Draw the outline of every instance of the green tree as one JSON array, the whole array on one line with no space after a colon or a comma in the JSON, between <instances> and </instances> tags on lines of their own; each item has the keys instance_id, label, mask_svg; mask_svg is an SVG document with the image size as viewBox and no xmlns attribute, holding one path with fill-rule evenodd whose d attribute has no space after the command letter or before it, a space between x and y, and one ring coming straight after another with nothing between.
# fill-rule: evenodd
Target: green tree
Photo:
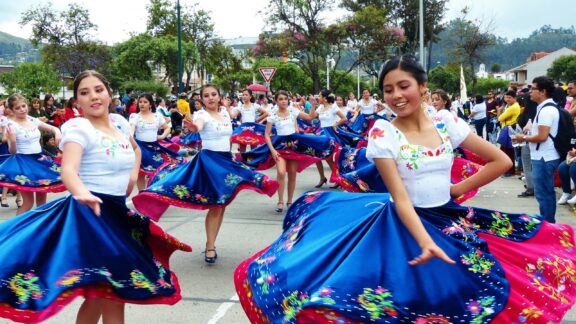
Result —
<instances>
[{"instance_id":1,"label":"green tree","mask_svg":"<svg viewBox=\"0 0 576 324\"><path fill-rule=\"evenodd\" d=\"M490 69L492 73L498 73L502 71L502 68L500 64L492 64L491 69Z\"/></svg>"},{"instance_id":2,"label":"green tree","mask_svg":"<svg viewBox=\"0 0 576 324\"><path fill-rule=\"evenodd\" d=\"M346 73L352 71L359 64L370 60L371 56L377 56L380 63L387 57L388 49L402 36L389 26L379 13L379 8L373 7L358 14L354 14L337 23L327 26L320 17L334 7L335 0L313 0L309 1L293 0L270 0L269 5L266 11L271 23L280 32L260 34L260 39L254 51L254 55L289 58L301 68L312 79L312 89L314 93L320 90L322 81L321 74L329 66L330 74L338 77L331 83L331 87L336 87L342 79L334 71L339 68L343 68L340 64L341 60L346 59L352 64L345 68ZM335 64L327 66L327 60L334 59ZM369 15L368 10L377 10ZM360 21L360 16L369 18Z\"/></svg>"},{"instance_id":3,"label":"green tree","mask_svg":"<svg viewBox=\"0 0 576 324\"><path fill-rule=\"evenodd\" d=\"M235 92L241 88L251 83L252 77L252 72L249 70L243 67L242 63L246 58L246 54L241 57L235 56L230 47L226 46L220 41L216 41L209 47L208 58L206 65L207 70L214 74L213 83L217 84L224 92Z\"/></svg>"},{"instance_id":4,"label":"green tree","mask_svg":"<svg viewBox=\"0 0 576 324\"><path fill-rule=\"evenodd\" d=\"M181 7L182 37L183 45L189 49L183 53L183 66L184 70L185 86L190 85L192 74L195 69L203 76L206 71L207 57L211 41L215 37L214 30L214 24L208 12L197 8L197 4L190 6L185 5ZM175 9L176 5L174 1L164 0L151 0L147 7L149 14L147 21L147 33L155 37L170 36L177 37L177 13ZM177 55L172 62L177 65Z\"/></svg>"},{"instance_id":5,"label":"green tree","mask_svg":"<svg viewBox=\"0 0 576 324\"><path fill-rule=\"evenodd\" d=\"M69 4L68 10L60 12L54 10L52 3L47 3L30 9L23 13L20 22L20 26L32 25L32 35L30 39L31 43L37 47L42 44L41 51L42 59L47 63L52 65L62 73L67 73L73 76L86 69L96 69L103 73L107 73L111 58L108 47L99 42L90 40L90 32L98 28L91 22L88 10L75 3Z\"/></svg>"},{"instance_id":6,"label":"green tree","mask_svg":"<svg viewBox=\"0 0 576 324\"><path fill-rule=\"evenodd\" d=\"M454 63L452 66L439 66L429 71L429 88L434 89L439 88L444 90L449 93L454 94L459 92L460 79L459 66L453 67Z\"/></svg>"},{"instance_id":7,"label":"green tree","mask_svg":"<svg viewBox=\"0 0 576 324\"><path fill-rule=\"evenodd\" d=\"M506 80L498 79L491 77L484 79L478 79L473 93L476 94L486 95L490 91L495 91L498 89L503 90L507 88L510 84L510 82Z\"/></svg>"},{"instance_id":8,"label":"green tree","mask_svg":"<svg viewBox=\"0 0 576 324\"><path fill-rule=\"evenodd\" d=\"M576 55L565 55L567 56L562 56L554 61L550 67L547 72L548 76L558 81L570 82L576 80Z\"/></svg>"},{"instance_id":9,"label":"green tree","mask_svg":"<svg viewBox=\"0 0 576 324\"><path fill-rule=\"evenodd\" d=\"M287 62L285 65L280 59L274 58L258 58L253 65L253 72L257 80L264 83L264 81L257 68L264 67L274 67L277 69L271 81L270 87L272 91L281 90L288 90L294 93L305 94L310 93L312 89L311 88L312 82L310 77L306 75L304 71L296 64L292 62Z\"/></svg>"},{"instance_id":10,"label":"green tree","mask_svg":"<svg viewBox=\"0 0 576 324\"><path fill-rule=\"evenodd\" d=\"M474 67L481 62L484 61L485 50L490 46L495 45L495 38L490 32L490 21L483 25L481 22L469 20L467 16L468 10L464 9L462 18L459 18L453 21L454 27L453 31L454 43L454 48L450 53L458 58L458 61L463 63L470 72L470 74L472 81L472 90L475 91L475 86L477 82L477 78L474 72L475 71Z\"/></svg>"},{"instance_id":11,"label":"green tree","mask_svg":"<svg viewBox=\"0 0 576 324\"><path fill-rule=\"evenodd\" d=\"M13 71L8 73L0 74L0 83L7 89L9 93L20 93L29 98L38 96L42 93L55 93L62 85L62 81L60 80L58 72L52 67L43 63L24 63L15 67Z\"/></svg>"},{"instance_id":12,"label":"green tree","mask_svg":"<svg viewBox=\"0 0 576 324\"><path fill-rule=\"evenodd\" d=\"M158 81L153 81L136 80L132 81L127 81L121 85L122 89L131 88L137 93L156 93L160 97L165 97L169 93L170 89L166 84Z\"/></svg>"},{"instance_id":13,"label":"green tree","mask_svg":"<svg viewBox=\"0 0 576 324\"><path fill-rule=\"evenodd\" d=\"M418 0L342 0L341 7L356 12L369 7L379 8L384 14L384 18L394 25L402 29L405 37L405 41L400 43L399 53L412 53L416 52L419 42L419 23L417 18L419 15L419 9ZM431 51L432 44L439 40L438 34L444 30L445 26L442 22L446 8L447 0L424 0L424 41L425 45L428 49L428 57L425 59L430 63L432 50Z\"/></svg>"}]
</instances>

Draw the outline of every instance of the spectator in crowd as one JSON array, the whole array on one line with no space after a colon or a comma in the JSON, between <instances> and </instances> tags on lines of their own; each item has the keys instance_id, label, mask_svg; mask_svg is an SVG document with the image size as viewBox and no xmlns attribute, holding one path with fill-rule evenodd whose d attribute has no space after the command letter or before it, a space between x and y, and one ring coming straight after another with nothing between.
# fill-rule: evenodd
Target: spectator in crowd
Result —
<instances>
[{"instance_id":1,"label":"spectator in crowd","mask_svg":"<svg viewBox=\"0 0 576 324\"><path fill-rule=\"evenodd\" d=\"M48 121L48 117L46 112L44 108L41 106L41 102L39 98L33 98L31 101L31 108L28 114L33 117L34 117L43 122L47 122Z\"/></svg>"},{"instance_id":2,"label":"spectator in crowd","mask_svg":"<svg viewBox=\"0 0 576 324\"><path fill-rule=\"evenodd\" d=\"M486 123L486 107L483 96L478 94L475 98L475 103L471 110L470 117L475 127L476 132L478 136L484 138L483 130Z\"/></svg>"},{"instance_id":3,"label":"spectator in crowd","mask_svg":"<svg viewBox=\"0 0 576 324\"><path fill-rule=\"evenodd\" d=\"M48 123L50 123L53 121L54 115L56 112L55 100L52 94L47 94L44 96L44 100L43 107L47 115L48 119Z\"/></svg>"},{"instance_id":4,"label":"spectator in crowd","mask_svg":"<svg viewBox=\"0 0 576 324\"><path fill-rule=\"evenodd\" d=\"M556 203L556 197L554 185L554 173L559 164L560 156L556 150L552 139L549 135L553 137L558 135L559 113L558 108L548 104L555 104L552 98L555 89L553 80L548 77L543 76L534 78L530 92L530 97L537 105L536 118L532 120L532 125L530 128L529 135L515 135L513 140L517 142L524 142L529 143L535 194L539 205L540 213L548 222L555 223Z\"/></svg>"},{"instance_id":5,"label":"spectator in crowd","mask_svg":"<svg viewBox=\"0 0 576 324\"><path fill-rule=\"evenodd\" d=\"M130 88L130 87L126 89L126 93L125 94L122 98L121 102L124 107L126 108L128 107L128 103L129 99L134 98L134 92L133 88Z\"/></svg>"}]
</instances>

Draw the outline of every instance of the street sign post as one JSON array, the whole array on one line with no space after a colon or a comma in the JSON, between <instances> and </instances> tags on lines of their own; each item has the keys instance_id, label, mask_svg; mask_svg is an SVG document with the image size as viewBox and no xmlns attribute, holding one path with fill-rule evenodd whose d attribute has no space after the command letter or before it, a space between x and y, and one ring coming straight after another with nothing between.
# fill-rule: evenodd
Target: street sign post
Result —
<instances>
[{"instance_id":1,"label":"street sign post","mask_svg":"<svg viewBox=\"0 0 576 324\"><path fill-rule=\"evenodd\" d=\"M260 67L262 68L257 68L264 79L268 88L269 90L270 88L270 82L272 79L276 71L276 68L274 67Z\"/></svg>"}]
</instances>

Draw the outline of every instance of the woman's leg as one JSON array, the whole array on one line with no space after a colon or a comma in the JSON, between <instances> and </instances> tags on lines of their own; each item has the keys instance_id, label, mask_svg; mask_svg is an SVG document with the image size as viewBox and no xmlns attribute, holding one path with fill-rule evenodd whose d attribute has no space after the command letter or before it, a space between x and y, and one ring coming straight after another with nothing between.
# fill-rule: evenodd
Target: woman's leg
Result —
<instances>
[{"instance_id":1,"label":"woman's leg","mask_svg":"<svg viewBox=\"0 0 576 324\"><path fill-rule=\"evenodd\" d=\"M21 191L20 193L23 199L22 206L18 208L17 213L17 215L21 214L32 209L34 202L34 192Z\"/></svg>"},{"instance_id":2,"label":"woman's leg","mask_svg":"<svg viewBox=\"0 0 576 324\"><path fill-rule=\"evenodd\" d=\"M279 184L278 191L277 190L278 196L278 205L283 204L284 199L285 183L286 173L287 165L286 167L287 162L284 158L279 158L276 164L277 172L277 180ZM284 206L282 206L277 206L277 208L280 208Z\"/></svg>"},{"instance_id":3,"label":"woman's leg","mask_svg":"<svg viewBox=\"0 0 576 324\"><path fill-rule=\"evenodd\" d=\"M36 192L35 196L36 203L36 207L40 206L46 203L47 198L47 194L46 193Z\"/></svg>"},{"instance_id":4,"label":"woman's leg","mask_svg":"<svg viewBox=\"0 0 576 324\"><path fill-rule=\"evenodd\" d=\"M316 165L320 178L319 184L314 187L318 188L322 187L322 186L327 180L326 176L325 178L324 169L322 163L322 161L318 161L317 163L316 161Z\"/></svg>"},{"instance_id":5,"label":"woman's leg","mask_svg":"<svg viewBox=\"0 0 576 324\"><path fill-rule=\"evenodd\" d=\"M137 183L137 187L139 191L146 189L146 176L143 174L139 174L138 176Z\"/></svg>"},{"instance_id":6,"label":"woman's leg","mask_svg":"<svg viewBox=\"0 0 576 324\"><path fill-rule=\"evenodd\" d=\"M293 198L296 184L297 169L298 165L298 161L294 160L287 160L288 185L288 190L287 203L290 204L293 202Z\"/></svg>"},{"instance_id":7,"label":"woman's leg","mask_svg":"<svg viewBox=\"0 0 576 324\"><path fill-rule=\"evenodd\" d=\"M124 324L125 320L124 321L125 315L125 310L124 303L110 300L102 299L101 302L102 315L103 319L103 324Z\"/></svg>"},{"instance_id":8,"label":"woman's leg","mask_svg":"<svg viewBox=\"0 0 576 324\"><path fill-rule=\"evenodd\" d=\"M77 315L76 324L97 324L102 314L101 299L86 299L82 304L79 310Z\"/></svg>"},{"instance_id":9,"label":"woman's leg","mask_svg":"<svg viewBox=\"0 0 576 324\"><path fill-rule=\"evenodd\" d=\"M1 201L2 207L7 207L9 206L7 200L8 193L8 189L7 187L3 187L2 190L2 194Z\"/></svg>"},{"instance_id":10,"label":"woman's leg","mask_svg":"<svg viewBox=\"0 0 576 324\"><path fill-rule=\"evenodd\" d=\"M223 219L225 208L221 207L216 207L214 208L210 208L206 217L205 222L206 235L207 239L206 246L206 257L213 257L216 255L215 246L215 242Z\"/></svg>"},{"instance_id":11,"label":"woman's leg","mask_svg":"<svg viewBox=\"0 0 576 324\"><path fill-rule=\"evenodd\" d=\"M571 184L570 186L571 172L570 171L574 170L574 174L576 177L576 167L574 168L568 165L567 165L566 161L562 161L558 167L558 174L561 184L562 191L566 194L570 194L571 192Z\"/></svg>"}]
</instances>

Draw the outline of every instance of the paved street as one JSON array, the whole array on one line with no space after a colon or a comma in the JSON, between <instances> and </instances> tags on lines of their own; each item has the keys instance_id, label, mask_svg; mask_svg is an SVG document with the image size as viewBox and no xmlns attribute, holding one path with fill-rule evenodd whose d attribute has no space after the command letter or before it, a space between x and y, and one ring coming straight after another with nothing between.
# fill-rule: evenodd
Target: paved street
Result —
<instances>
[{"instance_id":1,"label":"paved street","mask_svg":"<svg viewBox=\"0 0 576 324\"><path fill-rule=\"evenodd\" d=\"M223 323L227 324L248 323L240 306L236 299L233 284L232 274L237 264L274 240L280 233L282 216L274 212L276 198L269 198L250 191L242 191L226 211L224 223L217 244L219 257L216 266L207 266L203 260L202 252L205 240L204 227L203 223L205 212L170 208L160 222L164 229L192 246L194 251L190 253L176 252L171 259L172 268L179 276L182 289L183 300L174 306L148 306L128 305L126 313L127 323ZM498 209L503 211L537 213L538 209L535 199L517 198L516 195L523 190L521 181L516 177L502 178L483 188L477 196L467 203L471 205ZM298 175L297 195L312 189L318 180L317 170L313 167ZM73 323L81 300L77 300L46 323ZM560 222L576 225L576 218L572 209L566 206L560 206L557 215ZM9 197L10 208L0 209L0 219L7 219L15 213L14 198ZM576 311L574 310L567 315L564 323L576 323ZM267 174L275 176L275 170L267 170ZM50 195L50 200L60 195Z\"/></svg>"}]
</instances>

